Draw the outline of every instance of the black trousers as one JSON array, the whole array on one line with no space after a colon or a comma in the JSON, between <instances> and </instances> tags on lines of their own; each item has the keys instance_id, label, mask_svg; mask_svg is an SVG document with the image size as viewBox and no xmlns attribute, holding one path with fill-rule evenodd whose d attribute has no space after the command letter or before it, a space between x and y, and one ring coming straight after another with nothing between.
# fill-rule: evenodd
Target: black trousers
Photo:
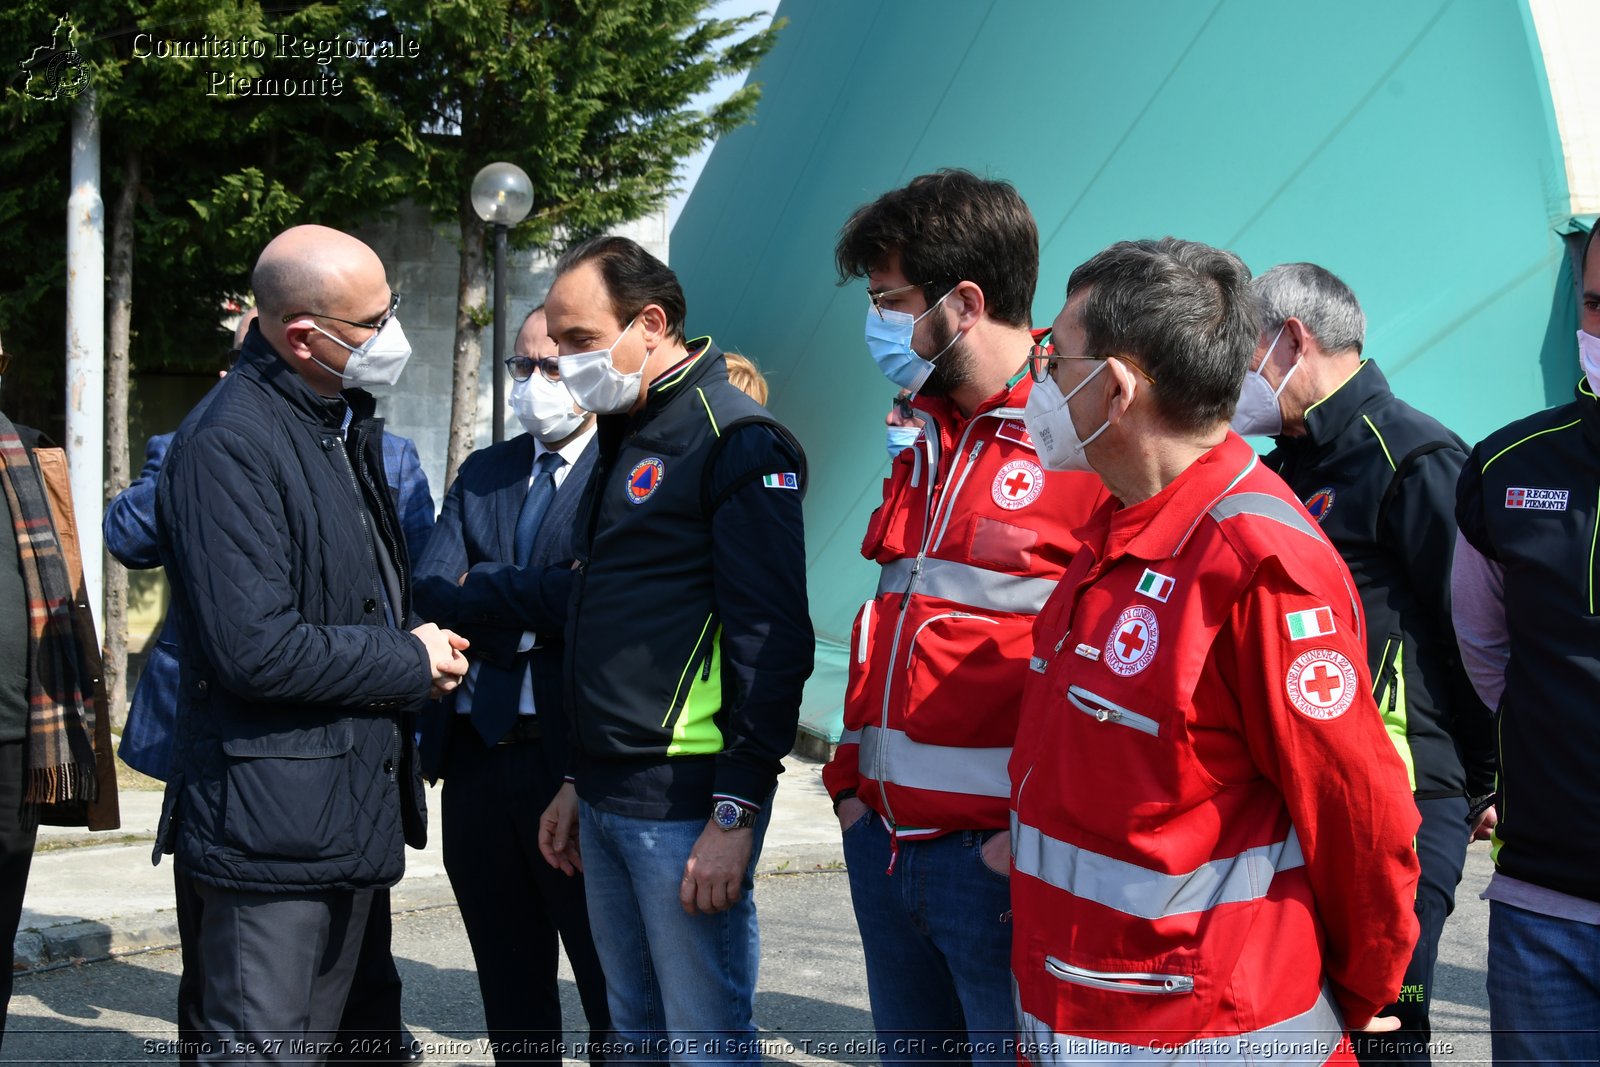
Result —
<instances>
[{"instance_id":1,"label":"black trousers","mask_svg":"<svg viewBox=\"0 0 1600 1067\"><path fill-rule=\"evenodd\" d=\"M196 881L192 885L199 904L197 951L203 982L198 1010L198 1064L321 1064L337 1046L340 1026L375 890L338 890L308 893L261 893L224 889Z\"/></svg>"},{"instance_id":2,"label":"black trousers","mask_svg":"<svg viewBox=\"0 0 1600 1067\"><path fill-rule=\"evenodd\" d=\"M562 1019L558 980L558 941L566 947L594 1046L605 1042L610 1026L604 980L590 931L581 875L570 878L546 863L537 847L538 820L562 783L538 741L488 747L465 720L453 726L454 737L443 773L442 819L444 860L475 958L488 1033L497 1063L560 1063ZM592 1063L604 1057L588 1055Z\"/></svg>"},{"instance_id":3,"label":"black trousers","mask_svg":"<svg viewBox=\"0 0 1600 1067\"><path fill-rule=\"evenodd\" d=\"M4 936L7 959L0 982L0 1042L4 1035L5 1017L13 987L14 943L19 924L38 827L22 818L26 740L0 743L0 928L0 936Z\"/></svg>"},{"instance_id":4,"label":"black trousers","mask_svg":"<svg viewBox=\"0 0 1600 1067\"><path fill-rule=\"evenodd\" d=\"M1453 912L1455 891L1462 875L1471 830L1465 820L1469 805L1464 797L1416 801L1422 820L1415 841L1421 872L1414 906L1421 933L1406 972L1399 1000L1379 1014L1401 1018L1401 1029L1383 1034L1352 1036L1359 1062L1366 1067L1394 1064L1430 1064L1431 1023L1429 1016L1439 944L1446 919Z\"/></svg>"}]
</instances>

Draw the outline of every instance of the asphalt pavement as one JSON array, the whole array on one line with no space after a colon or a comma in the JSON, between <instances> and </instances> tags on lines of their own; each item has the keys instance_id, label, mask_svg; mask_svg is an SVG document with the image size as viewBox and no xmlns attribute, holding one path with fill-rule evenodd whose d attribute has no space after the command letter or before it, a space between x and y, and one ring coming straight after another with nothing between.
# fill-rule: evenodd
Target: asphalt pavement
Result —
<instances>
[{"instance_id":1,"label":"asphalt pavement","mask_svg":"<svg viewBox=\"0 0 1600 1067\"><path fill-rule=\"evenodd\" d=\"M149 851L160 794L124 792L124 829L110 836L120 843L40 851L35 858L18 945L19 966L0 1063L175 1063L173 1013L179 964L173 918L170 860L152 868ZM837 829L816 764L792 758L782 778L756 890L762 933L762 963L755 1007L766 1057L777 1064L875 1063L861 949L842 866ZM432 1065L489 1064L475 972L434 836L428 850L408 853L408 875L394 891L394 952L405 983L405 1017ZM1477 898L1491 871L1486 846L1475 845L1442 946L1434 1014L1437 1064L1490 1063L1484 979L1488 905ZM561 969L570 1048L582 1041L586 1031L565 959ZM40 839L60 841L73 835L47 829Z\"/></svg>"}]
</instances>

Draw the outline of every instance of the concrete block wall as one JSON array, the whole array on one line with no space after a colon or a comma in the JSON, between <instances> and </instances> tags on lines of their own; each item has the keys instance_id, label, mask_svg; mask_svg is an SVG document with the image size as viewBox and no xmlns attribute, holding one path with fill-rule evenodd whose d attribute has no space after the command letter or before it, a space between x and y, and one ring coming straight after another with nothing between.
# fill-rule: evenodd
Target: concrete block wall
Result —
<instances>
[{"instance_id":1,"label":"concrete block wall","mask_svg":"<svg viewBox=\"0 0 1600 1067\"><path fill-rule=\"evenodd\" d=\"M403 296L399 316L414 352L397 385L375 391L387 428L415 441L437 509L445 492L444 475L451 405L452 361L459 257L458 232L453 224L434 225L423 207L407 203L385 220L355 231L383 259L392 287ZM552 279L553 256L512 252L507 277L507 355L524 316L544 298ZM474 445L481 448L491 442L492 373L505 373L501 367L493 367L493 327L484 328ZM669 225L664 211L612 231L632 238L664 261L669 261ZM509 437L522 431L508 411L506 432ZM491 241L489 299L493 297Z\"/></svg>"}]
</instances>

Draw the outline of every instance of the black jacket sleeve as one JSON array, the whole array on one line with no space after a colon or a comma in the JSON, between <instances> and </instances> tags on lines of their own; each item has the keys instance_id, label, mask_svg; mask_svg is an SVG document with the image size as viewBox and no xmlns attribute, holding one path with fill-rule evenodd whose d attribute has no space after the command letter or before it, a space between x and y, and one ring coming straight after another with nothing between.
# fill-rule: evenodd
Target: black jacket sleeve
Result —
<instances>
[{"instance_id":1,"label":"black jacket sleeve","mask_svg":"<svg viewBox=\"0 0 1600 1067\"><path fill-rule=\"evenodd\" d=\"M1401 555L1412 590L1434 622L1439 647L1431 651L1449 665L1449 692L1440 695L1448 700L1449 725L1466 771L1468 795L1475 796L1493 790L1496 752L1491 712L1474 690L1459 657L1451 613L1451 568L1457 531L1454 516L1457 484L1467 456L1457 447L1441 447L1404 458L1385 496L1381 536Z\"/></svg>"},{"instance_id":2,"label":"black jacket sleeve","mask_svg":"<svg viewBox=\"0 0 1600 1067\"><path fill-rule=\"evenodd\" d=\"M813 668L814 636L808 612L803 521L804 461L797 447L786 436L763 423L730 430L709 475L716 606L721 624L725 686L730 678L735 686L724 734L724 749L718 756L714 793L760 806L773 791L784 757L793 746L803 687ZM765 475L791 475L770 486Z\"/></svg>"},{"instance_id":3,"label":"black jacket sleeve","mask_svg":"<svg viewBox=\"0 0 1600 1067\"><path fill-rule=\"evenodd\" d=\"M470 457L447 493L428 544L414 568L415 606L421 618L459 633L472 643L471 656L509 669L524 630L559 638L563 631L572 580L570 565L526 569L505 562L473 561L467 547L464 527L465 487L474 476Z\"/></svg>"},{"instance_id":4,"label":"black jacket sleeve","mask_svg":"<svg viewBox=\"0 0 1600 1067\"><path fill-rule=\"evenodd\" d=\"M164 558L186 590L192 629L221 685L253 701L385 708L419 708L428 696L433 675L425 646L412 634L383 625L312 625L298 611L291 568L295 553L279 485L264 451L226 428L209 428L173 448L157 498L162 518Z\"/></svg>"}]
</instances>

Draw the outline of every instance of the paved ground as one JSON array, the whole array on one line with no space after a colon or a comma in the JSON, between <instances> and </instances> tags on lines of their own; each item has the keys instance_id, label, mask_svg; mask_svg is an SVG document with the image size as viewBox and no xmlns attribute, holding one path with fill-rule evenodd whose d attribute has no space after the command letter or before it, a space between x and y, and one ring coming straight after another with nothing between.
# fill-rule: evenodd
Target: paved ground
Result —
<instances>
[{"instance_id":1,"label":"paved ground","mask_svg":"<svg viewBox=\"0 0 1600 1067\"><path fill-rule=\"evenodd\" d=\"M847 878L838 867L837 835L815 765L794 760L784 778L757 892L763 936L757 1019L769 1039L764 1050L775 1063L871 1063L874 1059L860 945L850 908ZM178 964L176 951L158 949L127 954L101 962L53 966L17 977L0 1063L168 1064ZM170 871L150 869L148 844L42 852L36 862L21 942L67 955L102 944L170 944L162 902L170 910ZM470 951L435 853L413 854L407 879L397 888L394 948L406 985L406 1018L435 1065L488 1064ZM1438 1064L1489 1063L1484 977L1487 905L1476 898L1490 873L1486 846L1473 849L1455 915L1447 927L1438 980L1441 1000L1435 1011ZM581 1040L583 1026L569 972L563 972L571 1042Z\"/></svg>"}]
</instances>

